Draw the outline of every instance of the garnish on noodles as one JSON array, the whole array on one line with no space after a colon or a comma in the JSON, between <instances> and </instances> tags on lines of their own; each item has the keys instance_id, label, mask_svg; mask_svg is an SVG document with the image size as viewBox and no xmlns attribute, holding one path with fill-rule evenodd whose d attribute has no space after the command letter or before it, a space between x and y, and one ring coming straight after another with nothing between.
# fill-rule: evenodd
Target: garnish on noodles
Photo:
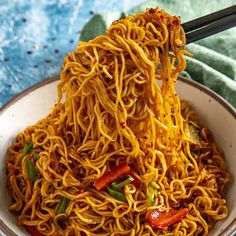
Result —
<instances>
[{"instance_id":1,"label":"garnish on noodles","mask_svg":"<svg viewBox=\"0 0 236 236\"><path fill-rule=\"evenodd\" d=\"M184 55L189 54L185 49L185 34L181 26L180 18L169 14L159 8L155 8L114 22L108 29L106 35L99 36L87 42L80 42L77 48L65 57L58 86L58 100L50 114L18 134L15 143L9 147L7 163L7 184L12 200L9 210L17 214L19 224L24 225L32 235L133 235L206 235L218 220L224 219L227 215L226 201L223 196L223 190L230 177L225 169L223 156L217 147L210 132L200 124L197 114L185 101L181 102L175 90L175 85L179 73L187 67ZM160 87L156 80L162 81Z\"/></svg>"}]
</instances>

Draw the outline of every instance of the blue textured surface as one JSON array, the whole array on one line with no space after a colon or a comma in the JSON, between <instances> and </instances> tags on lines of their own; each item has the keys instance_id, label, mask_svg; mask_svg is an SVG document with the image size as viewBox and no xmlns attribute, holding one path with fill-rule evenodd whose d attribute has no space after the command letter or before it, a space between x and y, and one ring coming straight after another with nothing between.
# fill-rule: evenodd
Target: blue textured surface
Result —
<instances>
[{"instance_id":1,"label":"blue textured surface","mask_svg":"<svg viewBox=\"0 0 236 236\"><path fill-rule=\"evenodd\" d=\"M34 0L30 1L26 0L0 0L0 107L15 95L30 86L48 77L51 77L59 73L61 64L65 55L76 47L82 27L91 18L93 14L100 13L114 12L114 14L118 11L127 10L143 1L137 0L133 1L129 0L111 0L107 1L103 0L48 0Z\"/></svg>"}]
</instances>

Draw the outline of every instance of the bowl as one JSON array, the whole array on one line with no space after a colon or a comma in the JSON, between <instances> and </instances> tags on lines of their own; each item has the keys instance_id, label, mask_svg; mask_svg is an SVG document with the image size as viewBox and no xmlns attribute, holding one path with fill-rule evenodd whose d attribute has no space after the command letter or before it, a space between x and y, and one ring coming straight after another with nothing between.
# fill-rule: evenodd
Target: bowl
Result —
<instances>
[{"instance_id":1,"label":"bowl","mask_svg":"<svg viewBox=\"0 0 236 236\"><path fill-rule=\"evenodd\" d=\"M226 219L217 223L214 228L210 231L209 235L213 235L230 236L236 229L236 186L235 182L236 172L236 111L233 107L217 94L206 87L188 79L180 77L176 85L176 89L181 99L188 100L192 106L196 109L200 117L202 123L211 130L219 147L223 150L226 162L226 167L231 175L231 180L226 189L226 196L229 213ZM0 208L0 230L8 236L19 235L21 236L28 235L24 229L17 226L17 217L8 211L10 200L6 187L6 176L5 171L6 151L9 146L13 143L17 133L23 130L27 126L33 124L48 114L55 103L57 99L57 92L56 87L59 79L56 77L52 79L48 79L37 84L18 95L5 105L0 111L0 171L0 197L1 201Z\"/></svg>"}]
</instances>

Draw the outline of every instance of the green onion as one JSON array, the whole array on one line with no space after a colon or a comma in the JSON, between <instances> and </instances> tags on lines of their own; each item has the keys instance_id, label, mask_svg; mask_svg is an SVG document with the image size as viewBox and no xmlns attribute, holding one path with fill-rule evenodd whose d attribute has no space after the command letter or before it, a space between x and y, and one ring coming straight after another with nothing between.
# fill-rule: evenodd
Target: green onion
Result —
<instances>
[{"instance_id":1,"label":"green onion","mask_svg":"<svg viewBox=\"0 0 236 236\"><path fill-rule=\"evenodd\" d=\"M56 211L58 215L59 214L65 213L65 212L67 208L69 203L69 199L65 198L67 197L62 197L60 201L59 205Z\"/></svg>"},{"instance_id":2,"label":"green onion","mask_svg":"<svg viewBox=\"0 0 236 236\"><path fill-rule=\"evenodd\" d=\"M30 143L26 143L24 146L23 151L23 155L27 155L31 150L33 146L33 144L31 141Z\"/></svg>"},{"instance_id":3,"label":"green onion","mask_svg":"<svg viewBox=\"0 0 236 236\"><path fill-rule=\"evenodd\" d=\"M196 127L191 124L189 124L189 133L190 137L194 144L201 144L201 137L199 135L199 131Z\"/></svg>"},{"instance_id":4,"label":"green onion","mask_svg":"<svg viewBox=\"0 0 236 236\"><path fill-rule=\"evenodd\" d=\"M111 185L112 189L116 190L120 190L120 189L130 183L134 180L133 177L132 178L129 174L128 177L123 181L119 183L113 182Z\"/></svg>"},{"instance_id":5,"label":"green onion","mask_svg":"<svg viewBox=\"0 0 236 236\"><path fill-rule=\"evenodd\" d=\"M115 199L119 200L120 201L126 202L126 198L124 193L122 191L114 189L111 187L107 187L107 188L109 195Z\"/></svg>"},{"instance_id":6,"label":"green onion","mask_svg":"<svg viewBox=\"0 0 236 236\"><path fill-rule=\"evenodd\" d=\"M119 200L120 201L126 202L126 198L125 195L121 189L123 187L130 183L134 180L129 174L126 179L118 183L116 182L114 182L108 187L107 188L109 195L115 199Z\"/></svg>"},{"instance_id":7,"label":"green onion","mask_svg":"<svg viewBox=\"0 0 236 236\"><path fill-rule=\"evenodd\" d=\"M34 160L37 161L39 160L39 153L38 152L34 152Z\"/></svg>"},{"instance_id":8,"label":"green onion","mask_svg":"<svg viewBox=\"0 0 236 236\"><path fill-rule=\"evenodd\" d=\"M27 162L27 174L29 178L32 182L35 182L37 179L37 173L35 167L35 166L32 160L29 159Z\"/></svg>"},{"instance_id":9,"label":"green onion","mask_svg":"<svg viewBox=\"0 0 236 236\"><path fill-rule=\"evenodd\" d=\"M154 205L159 194L159 193L151 181L150 181L147 186L146 191L146 196L148 200L150 205L152 206Z\"/></svg>"}]
</instances>

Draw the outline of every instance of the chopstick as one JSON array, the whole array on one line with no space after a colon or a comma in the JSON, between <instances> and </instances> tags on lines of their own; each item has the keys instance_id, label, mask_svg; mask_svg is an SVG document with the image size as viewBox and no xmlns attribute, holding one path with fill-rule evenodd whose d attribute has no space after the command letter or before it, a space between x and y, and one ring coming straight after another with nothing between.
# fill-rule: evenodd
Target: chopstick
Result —
<instances>
[{"instance_id":1,"label":"chopstick","mask_svg":"<svg viewBox=\"0 0 236 236\"><path fill-rule=\"evenodd\" d=\"M226 17L228 16L236 13L236 5L234 5L216 12L210 14L196 19L183 24L184 29L187 33L187 31L191 31L195 29L195 28L199 28L205 26L203 25L209 24L224 17Z\"/></svg>"},{"instance_id":2,"label":"chopstick","mask_svg":"<svg viewBox=\"0 0 236 236\"><path fill-rule=\"evenodd\" d=\"M207 37L212 35L223 31L233 27L236 26L236 5L232 6L224 9L210 14L196 19L183 24L182 25L183 29L185 30L186 36L186 43L188 44L193 42Z\"/></svg>"}]
</instances>

